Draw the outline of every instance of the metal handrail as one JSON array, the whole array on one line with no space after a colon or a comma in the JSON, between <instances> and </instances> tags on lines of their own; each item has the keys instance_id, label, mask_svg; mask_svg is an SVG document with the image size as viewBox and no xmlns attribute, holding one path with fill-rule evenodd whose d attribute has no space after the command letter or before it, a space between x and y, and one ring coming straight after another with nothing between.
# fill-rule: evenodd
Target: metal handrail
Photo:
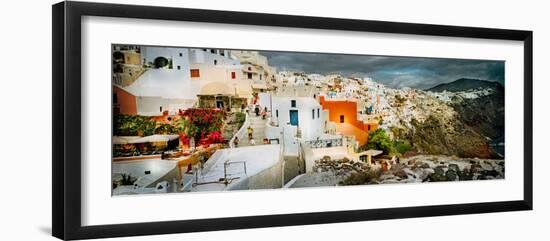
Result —
<instances>
[{"instance_id":1,"label":"metal handrail","mask_svg":"<svg viewBox=\"0 0 550 241\"><path fill-rule=\"evenodd\" d=\"M247 173L246 161L238 161L236 162L225 162L224 165L224 176L223 183L224 181L225 185L228 185L230 180L227 177L227 167L232 164L242 163L243 164L244 172L245 176ZM235 178L231 178L231 180L236 179L241 177L237 177Z\"/></svg>"}]
</instances>

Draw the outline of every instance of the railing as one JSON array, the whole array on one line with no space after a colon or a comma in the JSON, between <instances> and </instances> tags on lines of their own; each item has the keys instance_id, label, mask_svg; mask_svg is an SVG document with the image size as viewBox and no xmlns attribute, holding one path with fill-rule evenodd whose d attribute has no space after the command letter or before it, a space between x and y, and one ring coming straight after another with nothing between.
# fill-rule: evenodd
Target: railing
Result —
<instances>
[{"instance_id":1,"label":"railing","mask_svg":"<svg viewBox=\"0 0 550 241\"><path fill-rule=\"evenodd\" d=\"M236 176L235 174L240 174L238 173L228 173L228 167L229 169L230 165L241 164L243 165L243 169L245 177L247 174L247 168L246 161L236 161L234 162L228 162L224 163L224 181L226 185L230 180L240 178L240 176Z\"/></svg>"},{"instance_id":2,"label":"railing","mask_svg":"<svg viewBox=\"0 0 550 241\"><path fill-rule=\"evenodd\" d=\"M248 127L250 126L250 121L249 114L247 113L245 113L245 121L239 130L235 134L231 139L229 143L230 148L234 148L234 142L235 138L239 137L239 141L243 141Z\"/></svg>"},{"instance_id":3,"label":"railing","mask_svg":"<svg viewBox=\"0 0 550 241\"><path fill-rule=\"evenodd\" d=\"M218 175L202 176L202 172L208 172L204 170L201 170L200 178L198 172L195 172L194 176L194 180L192 182L191 186L204 185L204 184L221 183L226 185L231 184L232 180L239 179L243 176L247 176L247 165L246 161L237 161L229 162L227 161L223 163L223 177ZM242 167L242 172L239 166L240 164Z\"/></svg>"},{"instance_id":4,"label":"railing","mask_svg":"<svg viewBox=\"0 0 550 241\"><path fill-rule=\"evenodd\" d=\"M322 148L333 147L343 146L343 142L342 138L333 138L329 139L322 139L318 140L306 141L304 143L309 146L309 147L314 149L318 148Z\"/></svg>"}]
</instances>

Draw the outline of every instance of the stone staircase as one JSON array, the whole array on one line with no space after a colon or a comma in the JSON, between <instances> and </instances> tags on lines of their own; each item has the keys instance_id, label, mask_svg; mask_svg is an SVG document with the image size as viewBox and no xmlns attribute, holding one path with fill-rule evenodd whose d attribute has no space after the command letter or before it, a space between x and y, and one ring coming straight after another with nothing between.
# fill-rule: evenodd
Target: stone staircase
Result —
<instances>
[{"instance_id":1,"label":"stone staircase","mask_svg":"<svg viewBox=\"0 0 550 241\"><path fill-rule=\"evenodd\" d=\"M250 117L249 116L250 124L250 125L253 129L253 137L255 141L256 145L263 145L263 140L265 137L265 131L267 119L265 120L262 119L261 116L256 116L252 113ZM239 143L239 147L248 146L250 146L248 136L248 132L246 132L246 134L243 139L241 139Z\"/></svg>"}]
</instances>

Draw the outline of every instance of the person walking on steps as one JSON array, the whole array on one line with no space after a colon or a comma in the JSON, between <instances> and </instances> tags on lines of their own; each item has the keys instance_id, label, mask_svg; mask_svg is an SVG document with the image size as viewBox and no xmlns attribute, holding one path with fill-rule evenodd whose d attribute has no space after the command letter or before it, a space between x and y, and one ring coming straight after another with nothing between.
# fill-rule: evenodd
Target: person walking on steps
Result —
<instances>
[{"instance_id":1,"label":"person walking on steps","mask_svg":"<svg viewBox=\"0 0 550 241\"><path fill-rule=\"evenodd\" d=\"M253 131L254 131L252 127L249 126L247 130L249 139L252 139L253 135Z\"/></svg>"}]
</instances>

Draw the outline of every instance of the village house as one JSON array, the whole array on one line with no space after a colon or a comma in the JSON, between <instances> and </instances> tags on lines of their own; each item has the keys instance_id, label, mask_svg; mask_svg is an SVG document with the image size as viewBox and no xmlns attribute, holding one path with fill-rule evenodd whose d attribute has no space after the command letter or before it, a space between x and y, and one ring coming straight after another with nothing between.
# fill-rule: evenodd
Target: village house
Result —
<instances>
[{"instance_id":1,"label":"village house","mask_svg":"<svg viewBox=\"0 0 550 241\"><path fill-rule=\"evenodd\" d=\"M144 72L144 68L141 59L141 46L136 46L130 45L126 46L114 45L113 47L112 60L113 60L112 65L113 70L112 73L112 82L120 86L126 86L131 84Z\"/></svg>"},{"instance_id":2,"label":"village house","mask_svg":"<svg viewBox=\"0 0 550 241\"><path fill-rule=\"evenodd\" d=\"M214 98L213 105L208 104L209 107L220 107L231 106L228 99L221 97L226 102L216 102L219 95L232 96L236 99L249 98L251 94L251 87L248 81L243 83L240 74L241 66L239 60L231 56L229 50L176 48L160 47L140 47L140 58L146 69L137 79L130 84L125 86L113 81L113 113L146 115L153 116L167 114L174 114L181 110L195 106L198 98L199 103L203 97L203 103L208 103L208 100ZM233 103L240 106L239 100ZM216 91L223 88L223 92ZM220 85L225 86L220 89Z\"/></svg>"},{"instance_id":3,"label":"village house","mask_svg":"<svg viewBox=\"0 0 550 241\"><path fill-rule=\"evenodd\" d=\"M327 124L326 118L327 114L322 108L317 99L319 94L315 87L307 86L288 86L282 87L271 93L271 120L267 123L266 134L267 139L282 139L279 141L283 144L285 155L298 155L299 147L299 142L313 140L324 137Z\"/></svg>"},{"instance_id":4,"label":"village house","mask_svg":"<svg viewBox=\"0 0 550 241\"><path fill-rule=\"evenodd\" d=\"M266 57L262 55L257 51L234 50L230 52L234 56L239 59L242 66L241 72L242 72L243 79L249 80L252 87L254 93L258 93L265 92L272 88L272 84L276 82L276 69L269 66L268 61Z\"/></svg>"},{"instance_id":5,"label":"village house","mask_svg":"<svg viewBox=\"0 0 550 241\"><path fill-rule=\"evenodd\" d=\"M200 93L197 95L198 99L198 107L203 108L216 108L223 109L229 111L238 111L247 104L247 95L239 95L235 89L223 82L216 81L207 84L202 87Z\"/></svg>"},{"instance_id":6,"label":"village house","mask_svg":"<svg viewBox=\"0 0 550 241\"><path fill-rule=\"evenodd\" d=\"M323 109L329 111L328 120L336 124L337 131L346 136L353 136L360 146L367 144L369 132L375 130L378 126L376 121L365 122L359 119L358 115L357 100L355 99L334 99L336 98L327 99L326 96L319 96L319 102Z\"/></svg>"},{"instance_id":7,"label":"village house","mask_svg":"<svg viewBox=\"0 0 550 241\"><path fill-rule=\"evenodd\" d=\"M247 74L246 78L254 80L261 80L274 81L275 76L277 72L274 67L269 66L268 61L266 57L262 55L257 51L232 50L230 53L239 59L241 64L250 64L247 66L243 66L243 71L249 69L247 67L256 66L259 71L252 73L252 77Z\"/></svg>"}]
</instances>

